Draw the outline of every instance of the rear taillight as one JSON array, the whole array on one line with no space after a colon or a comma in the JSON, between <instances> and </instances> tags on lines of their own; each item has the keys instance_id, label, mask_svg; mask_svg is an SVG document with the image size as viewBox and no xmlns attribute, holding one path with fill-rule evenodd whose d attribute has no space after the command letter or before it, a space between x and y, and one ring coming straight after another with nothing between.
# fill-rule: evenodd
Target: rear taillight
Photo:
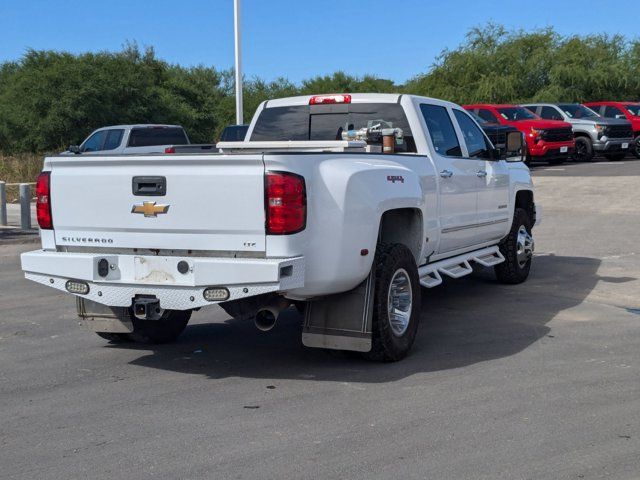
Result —
<instances>
[{"instance_id":1,"label":"rear taillight","mask_svg":"<svg viewBox=\"0 0 640 480\"><path fill-rule=\"evenodd\" d=\"M165 154L171 154L175 153L175 147L166 147L164 151Z\"/></svg>"},{"instance_id":2,"label":"rear taillight","mask_svg":"<svg viewBox=\"0 0 640 480\"><path fill-rule=\"evenodd\" d=\"M331 95L319 95L310 97L309 105L332 104L351 104L351 94L333 94Z\"/></svg>"},{"instance_id":3,"label":"rear taillight","mask_svg":"<svg viewBox=\"0 0 640 480\"><path fill-rule=\"evenodd\" d=\"M306 192L304 178L296 174L285 172L268 172L266 176L265 189L266 233L272 235L281 235L297 233L306 227Z\"/></svg>"},{"instance_id":4,"label":"rear taillight","mask_svg":"<svg viewBox=\"0 0 640 480\"><path fill-rule=\"evenodd\" d=\"M36 205L37 219L40 229L52 229L53 227L51 209L50 186L50 172L43 172L37 177L36 190Z\"/></svg>"}]
</instances>

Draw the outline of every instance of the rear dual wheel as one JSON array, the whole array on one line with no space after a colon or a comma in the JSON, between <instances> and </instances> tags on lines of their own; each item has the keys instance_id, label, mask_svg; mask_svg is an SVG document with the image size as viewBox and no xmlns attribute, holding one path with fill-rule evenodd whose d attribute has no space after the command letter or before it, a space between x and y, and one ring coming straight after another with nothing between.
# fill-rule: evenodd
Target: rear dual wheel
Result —
<instances>
[{"instance_id":1,"label":"rear dual wheel","mask_svg":"<svg viewBox=\"0 0 640 480\"><path fill-rule=\"evenodd\" d=\"M407 247L401 244L379 244L376 251L375 264L375 275L374 298L372 326L372 348L370 352L366 353L365 357L372 360L388 362L399 361L407 355L413 344L416 336L419 322L421 294L417 266L412 253Z\"/></svg>"}]
</instances>

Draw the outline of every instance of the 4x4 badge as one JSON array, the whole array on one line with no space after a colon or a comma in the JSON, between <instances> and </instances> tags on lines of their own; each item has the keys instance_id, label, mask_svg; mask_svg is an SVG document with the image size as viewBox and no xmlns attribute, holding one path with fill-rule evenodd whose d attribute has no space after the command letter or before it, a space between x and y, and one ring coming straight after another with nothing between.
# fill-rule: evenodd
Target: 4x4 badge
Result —
<instances>
[{"instance_id":1,"label":"4x4 badge","mask_svg":"<svg viewBox=\"0 0 640 480\"><path fill-rule=\"evenodd\" d=\"M146 201L141 204L134 205L132 208L131 213L142 214L146 217L157 217L158 214L164 214L168 212L170 205L156 205L156 202Z\"/></svg>"}]
</instances>

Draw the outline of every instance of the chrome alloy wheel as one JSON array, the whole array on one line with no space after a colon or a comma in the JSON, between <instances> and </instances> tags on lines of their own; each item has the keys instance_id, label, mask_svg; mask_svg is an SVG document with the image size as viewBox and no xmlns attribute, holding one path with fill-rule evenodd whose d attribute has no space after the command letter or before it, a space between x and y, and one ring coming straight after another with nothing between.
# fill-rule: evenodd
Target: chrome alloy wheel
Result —
<instances>
[{"instance_id":1,"label":"chrome alloy wheel","mask_svg":"<svg viewBox=\"0 0 640 480\"><path fill-rule=\"evenodd\" d=\"M387 307L389 320L392 332L395 336L400 337L405 333L409 325L412 309L412 288L409 276L406 270L401 268L396 271L393 276L389 286Z\"/></svg>"},{"instance_id":2,"label":"chrome alloy wheel","mask_svg":"<svg viewBox=\"0 0 640 480\"><path fill-rule=\"evenodd\" d=\"M520 268L523 268L526 264L531 258L533 254L534 250L534 241L532 236L528 232L524 225L521 225L518 230L517 241L517 261Z\"/></svg>"}]
</instances>

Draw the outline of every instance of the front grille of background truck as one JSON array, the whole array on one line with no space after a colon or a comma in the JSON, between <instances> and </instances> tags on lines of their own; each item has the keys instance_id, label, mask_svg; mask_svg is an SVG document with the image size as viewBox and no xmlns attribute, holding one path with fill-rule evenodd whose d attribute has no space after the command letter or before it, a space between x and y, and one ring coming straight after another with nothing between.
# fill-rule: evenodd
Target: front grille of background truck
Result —
<instances>
[{"instance_id":1,"label":"front grille of background truck","mask_svg":"<svg viewBox=\"0 0 640 480\"><path fill-rule=\"evenodd\" d=\"M559 128L557 129L551 129L545 130L541 137L545 141L552 142L571 141L573 138L573 133L572 129L564 128Z\"/></svg>"},{"instance_id":2,"label":"front grille of background truck","mask_svg":"<svg viewBox=\"0 0 640 480\"><path fill-rule=\"evenodd\" d=\"M633 133L631 127L623 125L617 126L610 126L606 127L605 131L605 135L609 138L613 139L622 138L633 138Z\"/></svg>"}]
</instances>

